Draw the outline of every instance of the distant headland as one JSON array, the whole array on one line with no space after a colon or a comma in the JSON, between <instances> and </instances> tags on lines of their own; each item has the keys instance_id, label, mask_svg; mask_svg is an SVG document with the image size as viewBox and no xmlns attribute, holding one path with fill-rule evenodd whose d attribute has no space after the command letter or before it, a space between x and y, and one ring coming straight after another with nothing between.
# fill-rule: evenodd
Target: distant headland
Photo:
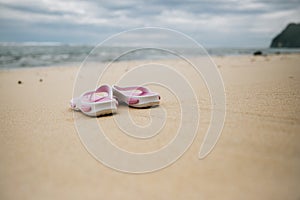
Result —
<instances>
[{"instance_id":1,"label":"distant headland","mask_svg":"<svg viewBox=\"0 0 300 200\"><path fill-rule=\"evenodd\" d=\"M290 23L283 31L274 38L273 39L270 46L272 48L300 48L300 23Z\"/></svg>"}]
</instances>

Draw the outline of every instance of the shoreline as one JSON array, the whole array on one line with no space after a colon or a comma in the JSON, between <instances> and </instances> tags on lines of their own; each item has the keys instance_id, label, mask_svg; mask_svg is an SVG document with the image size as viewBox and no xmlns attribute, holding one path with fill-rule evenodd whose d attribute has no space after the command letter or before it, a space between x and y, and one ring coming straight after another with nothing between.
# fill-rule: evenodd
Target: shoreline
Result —
<instances>
[{"instance_id":1,"label":"shoreline","mask_svg":"<svg viewBox=\"0 0 300 200\"><path fill-rule=\"evenodd\" d=\"M37 69L58 68L79 68L82 64L84 62L68 62L64 63L60 63L53 65L36 66L30 67L17 67L5 68L7 67L0 68L0 72L3 71L27 70L33 69ZM295 55L296 56L300 56L300 52L298 53L286 53L274 54L250 55L240 54L242 55L217 55L209 56L213 61L218 60L224 58L243 58L241 59L249 58L253 59L254 58L261 58L274 57L279 56L277 57L284 56L291 56ZM150 60L157 61L168 62L176 59L172 59L166 58L164 59L147 59L129 60L125 60L117 61L117 63L135 62L152 61ZM189 57L186 59L194 60L200 58L205 58L208 56L198 56L196 57ZM102 62L99 64L103 64L106 65L112 62L113 61L108 61L106 62ZM91 61L93 62L90 63L95 64L99 63L100 62Z\"/></svg>"}]
</instances>

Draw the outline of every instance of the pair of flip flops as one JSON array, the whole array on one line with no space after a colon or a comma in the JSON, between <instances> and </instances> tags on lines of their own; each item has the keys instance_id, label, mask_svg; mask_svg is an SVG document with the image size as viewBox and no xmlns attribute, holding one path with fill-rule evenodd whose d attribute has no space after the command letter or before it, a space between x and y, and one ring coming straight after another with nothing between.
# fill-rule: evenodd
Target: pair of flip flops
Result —
<instances>
[{"instance_id":1,"label":"pair of flip flops","mask_svg":"<svg viewBox=\"0 0 300 200\"><path fill-rule=\"evenodd\" d=\"M132 107L141 108L154 106L159 105L160 97L158 93L152 92L149 88L139 86L121 87L114 85L112 87L108 85L103 85L96 89L96 90L84 92L80 97L74 98L70 101L70 105L73 110L80 111L85 114L89 116L97 116L114 113L117 111L118 101L123 102Z\"/></svg>"}]
</instances>

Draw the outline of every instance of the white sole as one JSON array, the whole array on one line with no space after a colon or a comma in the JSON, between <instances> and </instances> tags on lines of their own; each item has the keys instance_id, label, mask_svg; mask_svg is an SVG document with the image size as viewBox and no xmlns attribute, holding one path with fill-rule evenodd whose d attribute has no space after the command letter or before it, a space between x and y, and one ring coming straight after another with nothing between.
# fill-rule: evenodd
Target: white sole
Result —
<instances>
[{"instance_id":1,"label":"white sole","mask_svg":"<svg viewBox=\"0 0 300 200\"><path fill-rule=\"evenodd\" d=\"M135 104L129 105L130 107L141 108L151 107L159 105L160 102L159 101L157 102L152 102L141 104Z\"/></svg>"}]
</instances>

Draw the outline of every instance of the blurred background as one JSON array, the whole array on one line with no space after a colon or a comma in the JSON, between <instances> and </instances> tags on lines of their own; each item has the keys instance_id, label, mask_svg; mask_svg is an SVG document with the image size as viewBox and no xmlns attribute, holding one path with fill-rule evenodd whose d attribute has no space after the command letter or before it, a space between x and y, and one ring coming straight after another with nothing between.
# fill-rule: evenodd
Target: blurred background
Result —
<instances>
[{"instance_id":1,"label":"blurred background","mask_svg":"<svg viewBox=\"0 0 300 200\"><path fill-rule=\"evenodd\" d=\"M0 0L0 67L5 68L50 65L57 63L74 62L81 61L94 46L112 35L129 29L152 26L168 28L182 32L193 38L205 47L210 54L217 55L248 54L258 49L268 52L276 52L269 49L272 39L286 27L291 22L300 22L300 0L242 0L206 0L202 1L190 0L183 1L179 0L171 0L161 1L157 0L147 1L130 0L118 1L75 0L71 1L51 0ZM116 54L118 49L106 50ZM144 35L135 35L135 39ZM107 61L112 56L108 54Z\"/></svg>"}]
</instances>

